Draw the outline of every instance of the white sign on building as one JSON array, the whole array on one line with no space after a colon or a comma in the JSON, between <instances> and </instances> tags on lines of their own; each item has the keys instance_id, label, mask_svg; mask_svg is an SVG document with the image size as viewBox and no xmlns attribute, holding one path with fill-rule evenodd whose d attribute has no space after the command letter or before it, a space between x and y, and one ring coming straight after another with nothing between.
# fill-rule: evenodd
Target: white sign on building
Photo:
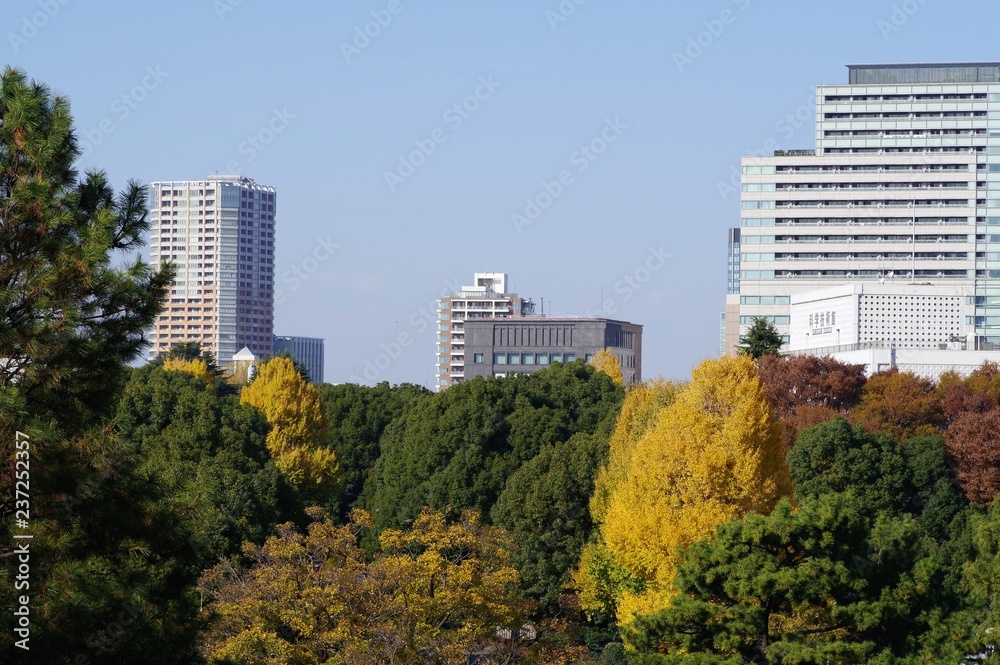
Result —
<instances>
[{"instance_id":1,"label":"white sign on building","mask_svg":"<svg viewBox=\"0 0 1000 665\"><path fill-rule=\"evenodd\" d=\"M962 287L923 285L893 285L856 283L791 296L789 350L794 351L859 345L903 349L959 349L973 329L967 324L966 309L967 295Z\"/></svg>"}]
</instances>

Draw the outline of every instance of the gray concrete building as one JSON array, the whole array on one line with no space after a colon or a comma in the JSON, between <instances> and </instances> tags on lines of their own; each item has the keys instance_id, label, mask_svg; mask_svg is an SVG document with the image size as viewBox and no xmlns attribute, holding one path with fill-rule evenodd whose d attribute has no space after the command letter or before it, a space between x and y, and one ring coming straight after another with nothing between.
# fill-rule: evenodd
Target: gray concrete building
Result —
<instances>
[{"instance_id":1,"label":"gray concrete building","mask_svg":"<svg viewBox=\"0 0 1000 665\"><path fill-rule=\"evenodd\" d=\"M514 319L493 319L469 320L464 322L465 352L464 378L468 381L477 377L503 376L530 373L546 368L555 362L589 361L598 351L605 349L617 356L621 364L624 383L628 385L641 382L642 325L601 318L574 318L525 317Z\"/></svg>"},{"instance_id":2,"label":"gray concrete building","mask_svg":"<svg viewBox=\"0 0 1000 665\"><path fill-rule=\"evenodd\" d=\"M291 356L305 367L309 373L310 381L314 383L322 383L324 379L324 339L318 338L287 336L279 336L275 335L273 341L273 351L275 355L285 351L289 352Z\"/></svg>"}]
</instances>

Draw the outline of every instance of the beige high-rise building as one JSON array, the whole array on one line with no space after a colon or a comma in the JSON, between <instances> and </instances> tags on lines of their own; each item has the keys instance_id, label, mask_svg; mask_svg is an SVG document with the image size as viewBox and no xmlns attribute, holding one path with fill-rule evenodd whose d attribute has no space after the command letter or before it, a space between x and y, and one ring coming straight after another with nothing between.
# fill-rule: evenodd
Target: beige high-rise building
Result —
<instances>
[{"instance_id":1,"label":"beige high-rise building","mask_svg":"<svg viewBox=\"0 0 1000 665\"><path fill-rule=\"evenodd\" d=\"M181 342L198 342L213 353L220 365L228 365L236 353L245 346L258 358L271 356L273 340L274 238L275 188L258 184L243 176L216 175L200 181L165 181L152 183L150 197L151 239L151 263L154 267L169 261L175 266L176 274L163 310L150 335L149 359L153 359Z\"/></svg>"}]
</instances>

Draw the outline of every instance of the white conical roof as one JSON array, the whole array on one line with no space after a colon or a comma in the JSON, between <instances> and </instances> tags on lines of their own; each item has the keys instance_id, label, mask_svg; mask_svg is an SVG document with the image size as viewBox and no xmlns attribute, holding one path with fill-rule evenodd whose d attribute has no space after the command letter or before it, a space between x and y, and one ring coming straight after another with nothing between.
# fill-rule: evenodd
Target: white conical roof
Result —
<instances>
[{"instance_id":1,"label":"white conical roof","mask_svg":"<svg viewBox=\"0 0 1000 665\"><path fill-rule=\"evenodd\" d=\"M244 346L240 351L233 356L233 361L244 361L248 360L251 361L256 360L256 356L251 352L247 346Z\"/></svg>"}]
</instances>

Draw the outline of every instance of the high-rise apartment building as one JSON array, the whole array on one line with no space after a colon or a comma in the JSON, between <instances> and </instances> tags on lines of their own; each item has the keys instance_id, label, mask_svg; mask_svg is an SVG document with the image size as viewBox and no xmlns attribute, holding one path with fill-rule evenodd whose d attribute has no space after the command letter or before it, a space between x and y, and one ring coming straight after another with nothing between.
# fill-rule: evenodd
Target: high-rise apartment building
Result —
<instances>
[{"instance_id":1,"label":"high-rise apartment building","mask_svg":"<svg viewBox=\"0 0 1000 665\"><path fill-rule=\"evenodd\" d=\"M848 85L821 85L817 87L815 149L784 152L772 157L742 159L741 221L738 236L738 293L728 296L725 348L731 352L756 315L768 318L784 336L790 335L792 296L847 283L921 286L918 315L929 321L953 314L955 293L962 293L963 310L960 333L969 349L1000 349L1000 63L850 65ZM916 307L915 295L903 293L894 307ZM829 332L829 346L836 346L835 326L818 327ZM733 283L733 237L730 233L730 291Z\"/></svg>"},{"instance_id":2,"label":"high-rise apartment building","mask_svg":"<svg viewBox=\"0 0 1000 665\"><path fill-rule=\"evenodd\" d=\"M242 176L210 176L202 181L165 181L152 183L150 188L151 262L154 267L169 261L175 266L176 274L163 310L150 335L149 359L154 358L181 342L197 342L214 353L219 364L228 364L244 345L258 358L271 356L273 340L273 310L275 189Z\"/></svg>"},{"instance_id":3,"label":"high-rise apartment building","mask_svg":"<svg viewBox=\"0 0 1000 665\"><path fill-rule=\"evenodd\" d=\"M314 383L322 383L324 379L324 339L318 338L287 336L276 336L273 341L273 353L277 354L286 351L308 371L310 381Z\"/></svg>"},{"instance_id":4,"label":"high-rise apartment building","mask_svg":"<svg viewBox=\"0 0 1000 665\"><path fill-rule=\"evenodd\" d=\"M508 293L508 275L501 273L475 273L473 286L463 286L461 290L439 300L438 304L437 389L441 390L465 379L465 336L464 325L467 320L509 318L529 316L534 313L534 304L531 300L521 298L515 293Z\"/></svg>"}]
</instances>

